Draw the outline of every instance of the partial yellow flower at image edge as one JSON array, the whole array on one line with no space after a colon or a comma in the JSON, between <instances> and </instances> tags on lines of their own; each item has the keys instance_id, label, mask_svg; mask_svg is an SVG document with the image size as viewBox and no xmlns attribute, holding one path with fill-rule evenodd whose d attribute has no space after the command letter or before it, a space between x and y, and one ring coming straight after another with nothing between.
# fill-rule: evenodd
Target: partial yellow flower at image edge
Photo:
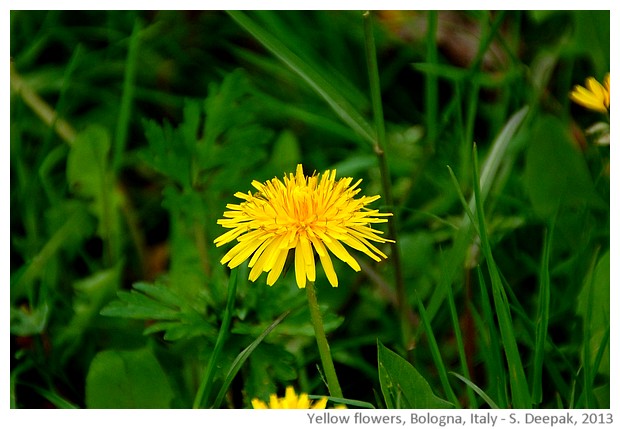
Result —
<instances>
[{"instance_id":1,"label":"partial yellow flower at image edge","mask_svg":"<svg viewBox=\"0 0 620 429\"><path fill-rule=\"evenodd\" d=\"M576 103L591 110L607 113L610 106L610 75L608 72L604 79L604 85L598 82L595 78L591 77L586 78L585 87L576 84L570 94L570 99Z\"/></svg>"},{"instance_id":2,"label":"partial yellow flower at image edge","mask_svg":"<svg viewBox=\"0 0 620 429\"><path fill-rule=\"evenodd\" d=\"M294 250L294 261L296 281L299 288L304 288L307 281L315 282L316 271L313 248L318 255L328 280L333 287L338 286L338 280L329 252L359 272L361 267L342 244L359 251L378 261L388 257L371 242L381 243L394 242L379 236L383 233L372 228L372 224L386 222L391 213L381 213L375 209L366 209L367 205L379 199L379 195L354 198L361 190L358 186L362 179L352 184L353 178L347 177L336 180L336 170L327 170L321 175L304 176L302 165L298 164L295 174L290 173L282 179L274 178L264 183L253 181L252 185L258 192L238 193L234 195L243 201L239 204L228 204L223 216L217 223L230 230L213 240L218 247L234 240L238 243L224 255L220 262L232 269L249 259L249 280L254 281L264 272L268 272L267 283L271 287L281 275L290 250Z\"/></svg>"},{"instance_id":3,"label":"partial yellow flower at image edge","mask_svg":"<svg viewBox=\"0 0 620 429\"><path fill-rule=\"evenodd\" d=\"M251 401L254 409L325 409L327 404L327 397L324 397L314 402L310 400L308 395L304 393L297 395L293 387L289 385L286 389L284 397L280 398L275 394L271 394L268 404L261 400L256 398Z\"/></svg>"}]
</instances>

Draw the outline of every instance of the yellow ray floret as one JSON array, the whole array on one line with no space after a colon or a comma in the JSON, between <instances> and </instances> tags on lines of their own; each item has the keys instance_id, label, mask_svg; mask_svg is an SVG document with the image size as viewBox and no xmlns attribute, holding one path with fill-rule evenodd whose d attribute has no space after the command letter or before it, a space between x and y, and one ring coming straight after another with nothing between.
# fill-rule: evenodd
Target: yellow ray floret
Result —
<instances>
[{"instance_id":1,"label":"yellow ray floret","mask_svg":"<svg viewBox=\"0 0 620 429\"><path fill-rule=\"evenodd\" d=\"M230 230L213 240L217 247L236 240L236 245L229 250L220 261L233 269L249 258L250 280L254 281L264 272L268 273L267 284L271 286L280 277L290 251L294 252L295 277L298 286L303 289L308 281L314 282L316 277L315 252L318 256L328 281L334 287L339 284L331 259L330 252L356 271L360 270L359 264L342 244L361 252L378 261L388 257L371 242L385 243L394 241L380 236L381 232L372 228L372 224L387 222L386 217L393 214L367 209L366 206L381 197L377 196L355 198L360 191L360 179L352 185L353 179L349 177L336 180L336 170L328 170L321 175L304 176L302 165L298 164L295 174L284 175L283 181L275 178L263 183L253 180L252 185L258 192L238 193L234 195L243 201L239 204L228 204L223 216L217 223Z\"/></svg>"},{"instance_id":2,"label":"yellow ray floret","mask_svg":"<svg viewBox=\"0 0 620 429\"><path fill-rule=\"evenodd\" d=\"M290 386L286 388L285 396L281 398L274 394L270 394L270 399L268 404L259 399L254 399L251 401L254 409L326 409L327 400L326 396L313 403L313 402L306 393L301 393L298 397L293 387Z\"/></svg>"},{"instance_id":3,"label":"yellow ray floret","mask_svg":"<svg viewBox=\"0 0 620 429\"><path fill-rule=\"evenodd\" d=\"M570 94L570 99L576 103L581 105L591 110L607 113L610 106L610 76L608 72L604 79L604 83L603 85L592 77L588 77L585 82L586 86L575 85Z\"/></svg>"}]
</instances>

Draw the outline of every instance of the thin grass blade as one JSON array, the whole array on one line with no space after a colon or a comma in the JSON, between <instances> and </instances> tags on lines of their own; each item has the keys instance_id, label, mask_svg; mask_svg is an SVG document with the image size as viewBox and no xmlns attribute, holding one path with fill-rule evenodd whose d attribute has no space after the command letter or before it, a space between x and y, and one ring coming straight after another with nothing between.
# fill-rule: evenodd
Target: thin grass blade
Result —
<instances>
[{"instance_id":1,"label":"thin grass blade","mask_svg":"<svg viewBox=\"0 0 620 429\"><path fill-rule=\"evenodd\" d=\"M447 298L456 341L458 354L461 367L461 370L466 377L470 378L470 376L465 348L463 338L453 294L452 288L448 288L448 294ZM467 392L470 408L478 408L476 398L471 389L467 389Z\"/></svg>"},{"instance_id":2,"label":"thin grass blade","mask_svg":"<svg viewBox=\"0 0 620 429\"><path fill-rule=\"evenodd\" d=\"M338 90L315 69L290 50L276 38L257 24L244 13L239 11L227 11L234 21L247 31L277 57L289 67L316 91L328 104L345 123L372 145L375 143L375 134L372 128L364 118Z\"/></svg>"},{"instance_id":3,"label":"thin grass blade","mask_svg":"<svg viewBox=\"0 0 620 429\"><path fill-rule=\"evenodd\" d=\"M233 313L236 294L237 282L237 269L233 269L230 274L228 288L227 304L224 313L221 327L211 356L200 386L194 401L193 408L203 408L209 397L215 372L216 364L217 360L229 333L229 328Z\"/></svg>"},{"instance_id":4,"label":"thin grass blade","mask_svg":"<svg viewBox=\"0 0 620 429\"><path fill-rule=\"evenodd\" d=\"M237 373L251 354L271 331L283 321L286 316L291 312L289 310L281 315L272 323L247 347L235 358L226 376L218 394L211 408L219 408L224 397L229 387Z\"/></svg>"},{"instance_id":5,"label":"thin grass blade","mask_svg":"<svg viewBox=\"0 0 620 429\"><path fill-rule=\"evenodd\" d=\"M484 203L497 175L501 162L511 162L507 154L514 137L530 110L526 105L513 115L492 144L491 150L484 162L482 169L479 183L481 200ZM458 231L451 249L449 250L447 268L427 307L428 314L431 321L445 300L446 289L452 285L457 274L462 267L467 250L471 243L472 227L476 222L471 222L468 215L464 214ZM474 201L472 196L469 204L473 214L476 210Z\"/></svg>"},{"instance_id":6,"label":"thin grass blade","mask_svg":"<svg viewBox=\"0 0 620 429\"><path fill-rule=\"evenodd\" d=\"M490 408L495 409L499 409L498 405L479 387L470 380L457 373L451 371L450 374L456 377L463 382L474 391L488 404Z\"/></svg>"},{"instance_id":7,"label":"thin grass blade","mask_svg":"<svg viewBox=\"0 0 620 429\"><path fill-rule=\"evenodd\" d=\"M449 382L448 373L440 353L438 345L425 309L422 301L418 299L418 307L421 319L425 329L432 356L444 391L450 402L457 408L462 408Z\"/></svg>"},{"instance_id":8,"label":"thin grass blade","mask_svg":"<svg viewBox=\"0 0 620 429\"><path fill-rule=\"evenodd\" d=\"M547 334L549 317L550 295L550 280L549 265L550 251L553 234L553 223L552 223L544 238L542 259L539 278L540 285L538 311L536 326L536 332L534 356L534 365L532 381L533 385L532 394L532 401L537 404L542 403L542 387L543 383L542 378L542 374L547 338Z\"/></svg>"},{"instance_id":9,"label":"thin grass blade","mask_svg":"<svg viewBox=\"0 0 620 429\"><path fill-rule=\"evenodd\" d=\"M508 405L506 376L503 364L504 360L501 356L502 351L499 336L495 324L489 322L494 320L494 314L491 304L486 283L480 267L476 267L477 275L480 287L481 297L482 315L483 321L480 321L479 326L484 326L488 329L489 341L489 351L490 358L486 361L489 371L497 386L497 395L496 400L499 404L500 408L506 408Z\"/></svg>"},{"instance_id":10,"label":"thin grass blade","mask_svg":"<svg viewBox=\"0 0 620 429\"><path fill-rule=\"evenodd\" d=\"M530 408L532 404L528 385L516 340L508 301L499 271L494 261L487 233L480 188L478 162L476 146L474 145L473 157L474 191L481 244L486 261L490 276L495 311L497 315L502 341L508 366L512 403L513 408Z\"/></svg>"}]
</instances>

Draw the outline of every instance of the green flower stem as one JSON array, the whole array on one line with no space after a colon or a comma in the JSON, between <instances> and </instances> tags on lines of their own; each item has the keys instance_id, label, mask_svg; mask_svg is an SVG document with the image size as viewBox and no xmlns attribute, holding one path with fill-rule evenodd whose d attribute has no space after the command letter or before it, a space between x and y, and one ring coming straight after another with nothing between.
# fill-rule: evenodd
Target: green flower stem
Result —
<instances>
[{"instance_id":1,"label":"green flower stem","mask_svg":"<svg viewBox=\"0 0 620 429\"><path fill-rule=\"evenodd\" d=\"M330 396L338 398L343 398L341 388L337 377L328 342L325 333L322 319L314 285L314 282L308 282L305 287L307 294L311 318L312 323L314 327L315 334L324 372L327 382Z\"/></svg>"}]
</instances>

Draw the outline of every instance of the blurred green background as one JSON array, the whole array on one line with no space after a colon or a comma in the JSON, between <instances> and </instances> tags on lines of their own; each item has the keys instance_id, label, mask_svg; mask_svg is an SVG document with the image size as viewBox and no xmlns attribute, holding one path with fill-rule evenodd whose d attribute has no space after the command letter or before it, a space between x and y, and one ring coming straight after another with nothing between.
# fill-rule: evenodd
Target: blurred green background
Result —
<instances>
[{"instance_id":1,"label":"blurred green background","mask_svg":"<svg viewBox=\"0 0 620 429\"><path fill-rule=\"evenodd\" d=\"M363 195L385 194L379 160L373 146L374 128L363 14L358 11L253 11L242 15L247 22L218 11L11 11L10 270L11 408L191 408L225 314L229 271L218 262L230 245L217 249L211 242L224 231L216 222L237 191L248 192L252 180L264 181L291 172L302 162L306 174L336 168L339 177L362 178ZM388 407L377 369L378 340L414 366L435 395L461 407L516 406L518 397L534 408L609 408L609 147L596 145L585 129L610 118L569 102L569 90L590 75L601 81L610 68L610 11L378 11L371 14L387 139L385 149L393 206L384 197L373 206L393 213L399 255L378 264L360 255L361 273L335 260L340 286L333 290L320 271L316 283L344 397ZM326 394L304 297L290 272L269 289L263 276L251 284L241 267L229 337L217 359L212 391L225 392L219 402L209 398L207 405L240 409L289 385L312 394ZM527 385L513 391L491 288L500 279L512 318L509 330L517 345ZM461 201L475 195L473 142L479 158L491 263ZM287 310L289 314L251 353L234 377L226 377L234 359ZM345 103L334 109L329 100Z\"/></svg>"}]
</instances>

